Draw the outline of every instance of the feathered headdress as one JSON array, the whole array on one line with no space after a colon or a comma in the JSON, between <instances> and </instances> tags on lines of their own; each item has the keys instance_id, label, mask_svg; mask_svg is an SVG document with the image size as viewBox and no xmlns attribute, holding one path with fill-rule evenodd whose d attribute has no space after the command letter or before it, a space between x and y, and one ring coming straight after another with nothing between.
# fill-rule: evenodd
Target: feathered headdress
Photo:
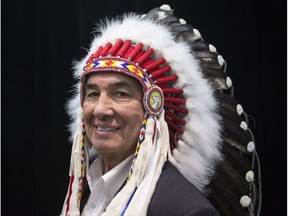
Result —
<instances>
[{"instance_id":1,"label":"feathered headdress","mask_svg":"<svg viewBox=\"0 0 288 216\"><path fill-rule=\"evenodd\" d=\"M174 16L173 11L167 4L154 9L144 16L133 14L126 15L120 19L108 21L98 27L98 33L93 41L86 57L81 61L76 63L74 76L80 80L75 96L69 101L68 112L73 122L70 128L73 138L73 146L71 154L70 184L61 215L79 215L79 203L82 195L83 181L86 175L86 169L89 165L89 147L83 131L83 120L81 104L82 88L86 75L93 72L102 71L113 71L123 73L139 80L143 87L144 97L143 104L146 113L143 120L133 164L126 184L123 188L113 199L103 215L130 215L145 215L151 197L165 161L170 160L185 177L208 197L220 213L224 215L253 215L259 212L261 201L257 196L257 190L255 186L254 167L258 160L252 134L248 127L248 119L240 104L233 98L233 88L231 80L226 73L226 63L213 46L205 42L198 31L182 19Z\"/></svg>"}]
</instances>

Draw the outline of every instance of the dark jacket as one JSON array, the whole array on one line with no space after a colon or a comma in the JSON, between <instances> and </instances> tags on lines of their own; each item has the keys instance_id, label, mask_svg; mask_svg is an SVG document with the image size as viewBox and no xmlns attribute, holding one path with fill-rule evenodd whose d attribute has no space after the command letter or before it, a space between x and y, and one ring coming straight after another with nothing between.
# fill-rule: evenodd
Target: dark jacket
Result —
<instances>
[{"instance_id":1,"label":"dark jacket","mask_svg":"<svg viewBox=\"0 0 288 216\"><path fill-rule=\"evenodd\" d=\"M164 165L159 179L156 185L155 190L148 207L147 216L217 216L219 215L210 203L201 192L182 175L171 162L167 161ZM80 209L81 213L90 194L88 185L85 190L81 202Z\"/></svg>"},{"instance_id":2,"label":"dark jacket","mask_svg":"<svg viewBox=\"0 0 288 216\"><path fill-rule=\"evenodd\" d=\"M155 191L149 204L148 209L147 216L199 216L214 216L219 215L214 208L202 193L181 174L171 162L167 161L164 166L162 172L158 181L156 185Z\"/></svg>"}]
</instances>

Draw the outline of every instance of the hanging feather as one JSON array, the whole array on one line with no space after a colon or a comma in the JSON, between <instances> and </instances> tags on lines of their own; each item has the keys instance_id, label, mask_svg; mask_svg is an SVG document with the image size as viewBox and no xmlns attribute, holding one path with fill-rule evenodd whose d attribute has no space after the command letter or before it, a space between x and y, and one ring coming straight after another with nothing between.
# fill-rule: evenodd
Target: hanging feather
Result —
<instances>
[{"instance_id":1,"label":"hanging feather","mask_svg":"<svg viewBox=\"0 0 288 216\"><path fill-rule=\"evenodd\" d=\"M221 215L229 216L234 215L238 216L259 214L260 203L255 201L256 191L254 185L254 163L253 156L255 154L253 135L249 129L247 119L242 108L233 97L234 91L231 80L226 73L226 63L222 57L217 51L215 47L204 41L198 30L173 14L173 10L167 5L163 5L162 7L151 10L145 17L155 20L160 23L166 25L174 35L175 41L184 42L190 46L192 52L198 61L202 70L203 76L209 83L214 90L213 94L218 103L218 109L222 119L222 153L224 158L217 167L213 178L208 187L210 190L208 197L214 206L217 208ZM178 133L182 134L184 130L171 120L174 117L169 114L172 117L166 120L169 125ZM254 197L254 202L250 203L251 197ZM173 131L169 132L174 135Z\"/></svg>"}]
</instances>

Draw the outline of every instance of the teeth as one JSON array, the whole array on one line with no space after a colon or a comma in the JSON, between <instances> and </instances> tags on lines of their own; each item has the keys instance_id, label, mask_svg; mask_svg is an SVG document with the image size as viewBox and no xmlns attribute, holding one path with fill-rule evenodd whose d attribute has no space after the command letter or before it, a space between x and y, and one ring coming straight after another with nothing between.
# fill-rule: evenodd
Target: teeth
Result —
<instances>
[{"instance_id":1,"label":"teeth","mask_svg":"<svg viewBox=\"0 0 288 216\"><path fill-rule=\"evenodd\" d=\"M100 131L114 131L118 129L116 128L105 128L97 127L97 130Z\"/></svg>"}]
</instances>

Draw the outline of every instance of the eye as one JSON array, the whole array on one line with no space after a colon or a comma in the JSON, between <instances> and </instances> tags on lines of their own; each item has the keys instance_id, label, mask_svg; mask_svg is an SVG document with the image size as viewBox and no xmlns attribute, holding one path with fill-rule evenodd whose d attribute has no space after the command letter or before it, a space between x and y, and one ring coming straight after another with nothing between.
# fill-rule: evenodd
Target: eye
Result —
<instances>
[{"instance_id":1,"label":"eye","mask_svg":"<svg viewBox=\"0 0 288 216\"><path fill-rule=\"evenodd\" d=\"M130 95L126 92L122 91L117 91L115 94L116 97L127 97Z\"/></svg>"},{"instance_id":2,"label":"eye","mask_svg":"<svg viewBox=\"0 0 288 216\"><path fill-rule=\"evenodd\" d=\"M94 101L99 97L100 93L96 91L87 91L85 96L85 100L90 101Z\"/></svg>"},{"instance_id":3,"label":"eye","mask_svg":"<svg viewBox=\"0 0 288 216\"><path fill-rule=\"evenodd\" d=\"M86 97L98 97L99 95L99 93L97 92L91 92L87 94Z\"/></svg>"},{"instance_id":4,"label":"eye","mask_svg":"<svg viewBox=\"0 0 288 216\"><path fill-rule=\"evenodd\" d=\"M132 97L130 93L126 91L122 91L123 90L119 91L115 91L113 95L114 99L118 101L123 102L131 99L131 97Z\"/></svg>"}]
</instances>

